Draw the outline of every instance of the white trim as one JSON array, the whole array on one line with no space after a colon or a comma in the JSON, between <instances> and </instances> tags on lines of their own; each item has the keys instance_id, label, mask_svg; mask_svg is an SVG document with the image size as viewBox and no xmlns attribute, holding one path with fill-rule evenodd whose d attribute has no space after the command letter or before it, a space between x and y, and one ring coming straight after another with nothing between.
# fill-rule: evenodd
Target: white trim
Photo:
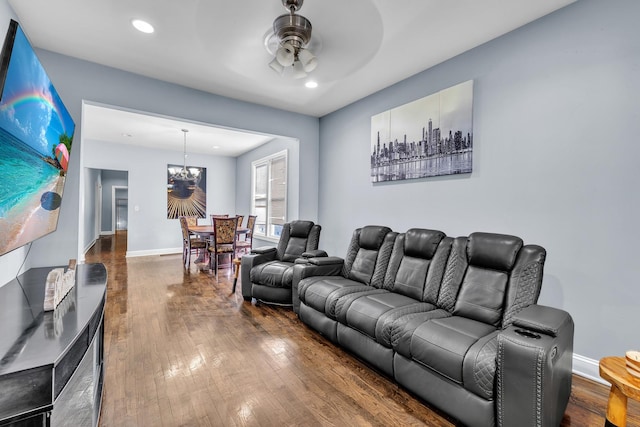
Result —
<instances>
[{"instance_id":1,"label":"white trim","mask_svg":"<svg viewBox=\"0 0 640 427\"><path fill-rule=\"evenodd\" d=\"M599 361L582 356L574 353L573 356L573 373L586 378L602 384L608 385L610 384L599 376Z\"/></svg>"},{"instance_id":2,"label":"white trim","mask_svg":"<svg viewBox=\"0 0 640 427\"><path fill-rule=\"evenodd\" d=\"M83 255L84 255L94 246L97 241L97 239L95 239L87 245L84 249Z\"/></svg>"},{"instance_id":3,"label":"white trim","mask_svg":"<svg viewBox=\"0 0 640 427\"><path fill-rule=\"evenodd\" d=\"M94 204L94 209L95 213L94 218L94 239L99 238L101 230L101 222L102 214L101 216L102 204L102 190L101 173L99 173L98 178L95 183Z\"/></svg>"},{"instance_id":4,"label":"white trim","mask_svg":"<svg viewBox=\"0 0 640 427\"><path fill-rule=\"evenodd\" d=\"M146 256L159 255L182 254L182 247L177 248L153 249L151 250L127 251L125 256L128 258Z\"/></svg>"}]
</instances>

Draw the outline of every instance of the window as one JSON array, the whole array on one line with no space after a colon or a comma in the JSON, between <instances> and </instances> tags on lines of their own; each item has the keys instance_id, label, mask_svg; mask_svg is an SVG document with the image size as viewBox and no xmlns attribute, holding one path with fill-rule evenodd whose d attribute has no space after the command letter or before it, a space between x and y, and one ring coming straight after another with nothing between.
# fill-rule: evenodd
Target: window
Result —
<instances>
[{"instance_id":1,"label":"window","mask_svg":"<svg viewBox=\"0 0 640 427\"><path fill-rule=\"evenodd\" d=\"M251 208L252 214L257 216L253 235L269 238L278 239L283 226L287 219L287 203L286 199L287 187L287 151L286 150L265 158L252 162L252 204Z\"/></svg>"}]
</instances>

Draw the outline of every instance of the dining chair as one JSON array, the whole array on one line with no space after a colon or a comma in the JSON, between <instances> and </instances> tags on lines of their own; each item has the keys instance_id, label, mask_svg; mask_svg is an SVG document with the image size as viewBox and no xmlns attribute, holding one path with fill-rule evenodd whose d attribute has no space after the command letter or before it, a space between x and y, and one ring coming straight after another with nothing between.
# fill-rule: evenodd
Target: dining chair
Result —
<instances>
[{"instance_id":1,"label":"dining chair","mask_svg":"<svg viewBox=\"0 0 640 427\"><path fill-rule=\"evenodd\" d=\"M243 215L238 215L237 218L237 228L241 228L243 223L244 217Z\"/></svg>"},{"instance_id":2,"label":"dining chair","mask_svg":"<svg viewBox=\"0 0 640 427\"><path fill-rule=\"evenodd\" d=\"M257 216L253 215L249 215L247 221L247 226L248 232L244 234L243 238L241 239L239 234L236 244L236 249L237 253L250 253L252 249L252 239L255 225Z\"/></svg>"},{"instance_id":3,"label":"dining chair","mask_svg":"<svg viewBox=\"0 0 640 427\"><path fill-rule=\"evenodd\" d=\"M194 216L186 216L187 225L190 227L193 226L197 226L197 220L198 218Z\"/></svg>"},{"instance_id":4,"label":"dining chair","mask_svg":"<svg viewBox=\"0 0 640 427\"><path fill-rule=\"evenodd\" d=\"M215 218L227 218L230 216L227 214L211 214L210 216L212 227L214 224L213 222Z\"/></svg>"},{"instance_id":5,"label":"dining chair","mask_svg":"<svg viewBox=\"0 0 640 427\"><path fill-rule=\"evenodd\" d=\"M207 249L207 242L200 238L192 236L189 231L188 219L184 216L180 216L179 219L181 227L183 243L183 265L185 269L189 269L190 264L191 260L191 253L194 251L198 252L203 249Z\"/></svg>"},{"instance_id":6,"label":"dining chair","mask_svg":"<svg viewBox=\"0 0 640 427\"><path fill-rule=\"evenodd\" d=\"M216 278L217 278L219 263L219 256L230 255L231 257L229 265L235 256L236 248L236 241L237 217L229 217L227 218L213 218L214 235L211 242L209 244L208 249L210 256L210 267L214 270Z\"/></svg>"}]
</instances>

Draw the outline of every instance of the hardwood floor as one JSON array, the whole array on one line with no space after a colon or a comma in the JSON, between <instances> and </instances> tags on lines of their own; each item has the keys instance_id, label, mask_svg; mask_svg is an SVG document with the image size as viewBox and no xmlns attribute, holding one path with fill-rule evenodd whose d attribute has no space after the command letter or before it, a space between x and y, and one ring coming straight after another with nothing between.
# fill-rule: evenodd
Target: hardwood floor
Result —
<instances>
[{"instance_id":1,"label":"hardwood floor","mask_svg":"<svg viewBox=\"0 0 640 427\"><path fill-rule=\"evenodd\" d=\"M105 320L105 379L100 425L104 427L141 426L353 426L455 426L453 420L424 404L409 393L301 323L290 309L251 304L242 300L239 285L235 295L231 294L232 277L229 271L220 271L217 282L212 273L200 272L193 265L189 272L182 269L181 255L155 256L125 259L126 232L120 232L115 237L102 237L86 255L86 262L104 262L109 274ZM609 388L574 375L572 395L562 426L602 426ZM629 401L628 426L640 426L640 404Z\"/></svg>"}]
</instances>

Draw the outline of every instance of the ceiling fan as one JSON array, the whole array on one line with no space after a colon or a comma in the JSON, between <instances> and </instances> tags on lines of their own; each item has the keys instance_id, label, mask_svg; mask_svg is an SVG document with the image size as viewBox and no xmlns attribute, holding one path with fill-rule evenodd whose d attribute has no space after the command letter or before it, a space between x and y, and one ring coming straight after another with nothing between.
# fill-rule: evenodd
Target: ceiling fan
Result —
<instances>
[{"instance_id":1,"label":"ceiling fan","mask_svg":"<svg viewBox=\"0 0 640 427\"><path fill-rule=\"evenodd\" d=\"M292 77L297 79L306 77L308 73L314 70L318 64L318 60L308 48L308 45L311 39L312 27L311 22L303 16L295 13L302 7L303 0L282 0L282 4L290 13L278 16L273 23L273 35L268 35L276 38L278 46L274 58L269 64L272 69L281 74L290 67L293 69Z\"/></svg>"}]
</instances>

